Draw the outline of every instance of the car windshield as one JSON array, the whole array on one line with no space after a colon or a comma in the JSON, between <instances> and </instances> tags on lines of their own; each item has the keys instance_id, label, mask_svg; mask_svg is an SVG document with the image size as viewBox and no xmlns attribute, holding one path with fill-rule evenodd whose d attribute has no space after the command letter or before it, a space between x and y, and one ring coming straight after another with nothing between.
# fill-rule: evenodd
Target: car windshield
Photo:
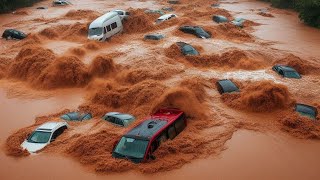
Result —
<instances>
[{"instance_id":1,"label":"car windshield","mask_svg":"<svg viewBox=\"0 0 320 180\"><path fill-rule=\"evenodd\" d=\"M27 141L33 143L47 143L49 141L51 134L51 132L38 131L34 131L29 137Z\"/></svg>"},{"instance_id":2,"label":"car windshield","mask_svg":"<svg viewBox=\"0 0 320 180\"><path fill-rule=\"evenodd\" d=\"M89 29L89 36L97 35L101 35L103 31L102 32L103 28L99 27L97 28L93 28Z\"/></svg>"},{"instance_id":3,"label":"car windshield","mask_svg":"<svg viewBox=\"0 0 320 180\"><path fill-rule=\"evenodd\" d=\"M284 73L285 77L292 78L300 78L300 76L297 72L293 71L285 71Z\"/></svg>"},{"instance_id":4,"label":"car windshield","mask_svg":"<svg viewBox=\"0 0 320 180\"><path fill-rule=\"evenodd\" d=\"M317 118L316 117L316 112L313 108L303 105L296 105L296 111L300 113L302 115L307 116L313 119Z\"/></svg>"},{"instance_id":5,"label":"car windshield","mask_svg":"<svg viewBox=\"0 0 320 180\"><path fill-rule=\"evenodd\" d=\"M114 152L120 156L123 156L129 158L136 158L141 159L143 158L148 145L149 141L136 139L126 137L122 137L120 141L116 147L114 151Z\"/></svg>"}]
</instances>

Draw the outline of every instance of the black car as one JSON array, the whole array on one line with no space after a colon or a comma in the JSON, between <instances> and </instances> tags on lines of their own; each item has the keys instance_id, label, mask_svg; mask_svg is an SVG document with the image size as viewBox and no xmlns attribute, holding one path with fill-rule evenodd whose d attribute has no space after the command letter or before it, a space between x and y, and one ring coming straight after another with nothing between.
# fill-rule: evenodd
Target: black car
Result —
<instances>
[{"instance_id":1,"label":"black car","mask_svg":"<svg viewBox=\"0 0 320 180\"><path fill-rule=\"evenodd\" d=\"M198 37L200 38L207 39L211 37L211 35L202 28L198 26L182 26L178 29L181 31L185 33L188 33L193 34Z\"/></svg>"},{"instance_id":2,"label":"black car","mask_svg":"<svg viewBox=\"0 0 320 180\"><path fill-rule=\"evenodd\" d=\"M315 120L318 114L318 112L316 108L315 107L303 104L296 104L295 109L295 111L299 113L300 115L309 117L310 118Z\"/></svg>"},{"instance_id":3,"label":"black car","mask_svg":"<svg viewBox=\"0 0 320 180\"><path fill-rule=\"evenodd\" d=\"M272 69L283 77L290 78L300 79L301 77L301 75L293 68L289 66L281 65L276 65L272 67Z\"/></svg>"},{"instance_id":4,"label":"black car","mask_svg":"<svg viewBox=\"0 0 320 180\"><path fill-rule=\"evenodd\" d=\"M189 44L182 42L177 42L176 44L178 45L183 55L199 55L199 53L194 47Z\"/></svg>"},{"instance_id":5,"label":"black car","mask_svg":"<svg viewBox=\"0 0 320 180\"><path fill-rule=\"evenodd\" d=\"M226 79L222 79L224 80L220 80L216 82L216 85L218 90L220 94L227 93L238 92L240 91L238 87L230 80Z\"/></svg>"},{"instance_id":6,"label":"black car","mask_svg":"<svg viewBox=\"0 0 320 180\"><path fill-rule=\"evenodd\" d=\"M19 40L26 38L27 36L27 35L20 31L13 29L7 29L3 32L2 37L2 38L11 39L21 39Z\"/></svg>"},{"instance_id":7,"label":"black car","mask_svg":"<svg viewBox=\"0 0 320 180\"><path fill-rule=\"evenodd\" d=\"M225 16L219 15L214 15L212 18L212 20L218 23L221 23L228 22L228 20Z\"/></svg>"},{"instance_id":8,"label":"black car","mask_svg":"<svg viewBox=\"0 0 320 180\"><path fill-rule=\"evenodd\" d=\"M164 38L164 35L158 34L147 34L149 35L145 35L144 38L146 40L160 40Z\"/></svg>"}]
</instances>

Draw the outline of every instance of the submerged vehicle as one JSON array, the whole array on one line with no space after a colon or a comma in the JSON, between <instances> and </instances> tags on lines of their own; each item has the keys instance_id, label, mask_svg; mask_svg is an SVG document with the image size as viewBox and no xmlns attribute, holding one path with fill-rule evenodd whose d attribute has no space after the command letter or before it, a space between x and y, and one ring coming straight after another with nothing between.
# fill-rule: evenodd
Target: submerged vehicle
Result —
<instances>
[{"instance_id":1,"label":"submerged vehicle","mask_svg":"<svg viewBox=\"0 0 320 180\"><path fill-rule=\"evenodd\" d=\"M300 79L301 77L301 75L293 68L289 66L281 65L276 65L272 67L273 70L283 77L290 78Z\"/></svg>"},{"instance_id":2,"label":"submerged vehicle","mask_svg":"<svg viewBox=\"0 0 320 180\"><path fill-rule=\"evenodd\" d=\"M242 27L245 25L243 25L245 21L245 19L241 18L236 18L232 21L231 22L231 23L238 27L244 28Z\"/></svg>"},{"instance_id":3,"label":"submerged vehicle","mask_svg":"<svg viewBox=\"0 0 320 180\"><path fill-rule=\"evenodd\" d=\"M221 23L228 22L228 20L225 16L219 15L214 15L212 18L212 20L218 23Z\"/></svg>"},{"instance_id":4,"label":"submerged vehicle","mask_svg":"<svg viewBox=\"0 0 320 180\"><path fill-rule=\"evenodd\" d=\"M30 153L34 153L42 149L49 144L55 140L68 128L68 124L65 122L47 122L38 127L35 131L33 131L29 137L21 144L21 147L25 150L29 151Z\"/></svg>"},{"instance_id":5,"label":"submerged vehicle","mask_svg":"<svg viewBox=\"0 0 320 180\"><path fill-rule=\"evenodd\" d=\"M178 29L181 31L185 33L193 34L194 35L198 37L199 38L201 38L206 39L211 37L211 35L202 28L198 26L182 26Z\"/></svg>"},{"instance_id":6,"label":"submerged vehicle","mask_svg":"<svg viewBox=\"0 0 320 180\"><path fill-rule=\"evenodd\" d=\"M165 13L163 11L159 10L145 10L145 13L156 14L164 15Z\"/></svg>"},{"instance_id":7,"label":"submerged vehicle","mask_svg":"<svg viewBox=\"0 0 320 180\"><path fill-rule=\"evenodd\" d=\"M104 115L102 119L119 126L126 127L130 125L135 119L135 117L129 114L120 113L118 112L109 112Z\"/></svg>"},{"instance_id":8,"label":"submerged vehicle","mask_svg":"<svg viewBox=\"0 0 320 180\"><path fill-rule=\"evenodd\" d=\"M156 112L126 133L120 140L116 142L111 155L115 158L127 159L135 163L139 163L149 161L147 160L155 159L155 156L153 154L162 143L169 139L173 139L180 133L184 130L187 124L185 115L183 111L176 109L161 109Z\"/></svg>"},{"instance_id":9,"label":"submerged vehicle","mask_svg":"<svg viewBox=\"0 0 320 180\"><path fill-rule=\"evenodd\" d=\"M157 25L158 24L164 21L170 20L171 18L175 18L178 16L174 14L166 14L164 15L159 17L156 21Z\"/></svg>"},{"instance_id":10,"label":"submerged vehicle","mask_svg":"<svg viewBox=\"0 0 320 180\"><path fill-rule=\"evenodd\" d=\"M160 40L164 38L164 35L158 34L147 34L149 35L145 35L144 38L146 40Z\"/></svg>"},{"instance_id":11,"label":"submerged vehicle","mask_svg":"<svg viewBox=\"0 0 320 180\"><path fill-rule=\"evenodd\" d=\"M128 18L130 14L130 13L124 10L113 10L113 12L115 12L119 15L121 20L128 19Z\"/></svg>"},{"instance_id":12,"label":"submerged vehicle","mask_svg":"<svg viewBox=\"0 0 320 180\"><path fill-rule=\"evenodd\" d=\"M303 104L299 104L299 103L295 105L295 111L299 113L300 115L308 117L314 120L316 120L318 113L317 108L309 105Z\"/></svg>"},{"instance_id":13,"label":"submerged vehicle","mask_svg":"<svg viewBox=\"0 0 320 180\"><path fill-rule=\"evenodd\" d=\"M88 120L92 118L92 114L90 113L73 112L72 112L68 112L70 113L67 113L61 116L60 118L64 120L71 121L79 121Z\"/></svg>"},{"instance_id":14,"label":"submerged vehicle","mask_svg":"<svg viewBox=\"0 0 320 180\"><path fill-rule=\"evenodd\" d=\"M98 18L91 23L89 27L88 35L88 39L93 40L100 41L104 41L114 35L123 31L123 27L120 16L119 16L117 12L109 12Z\"/></svg>"},{"instance_id":15,"label":"submerged vehicle","mask_svg":"<svg viewBox=\"0 0 320 180\"><path fill-rule=\"evenodd\" d=\"M238 92L240 91L238 87L230 80L226 79L222 79L224 80L220 80L216 82L216 85L218 90L220 94L227 93Z\"/></svg>"},{"instance_id":16,"label":"submerged vehicle","mask_svg":"<svg viewBox=\"0 0 320 180\"><path fill-rule=\"evenodd\" d=\"M65 0L55 0L52 2L52 6L61 6L70 5L71 3L69 1Z\"/></svg>"},{"instance_id":17,"label":"submerged vehicle","mask_svg":"<svg viewBox=\"0 0 320 180\"><path fill-rule=\"evenodd\" d=\"M177 42L176 44L179 46L180 50L183 55L199 55L199 52L192 46L191 45L184 42Z\"/></svg>"},{"instance_id":18,"label":"submerged vehicle","mask_svg":"<svg viewBox=\"0 0 320 180\"><path fill-rule=\"evenodd\" d=\"M175 10L171 7L165 7L163 8L162 9L162 10L170 12Z\"/></svg>"},{"instance_id":19,"label":"submerged vehicle","mask_svg":"<svg viewBox=\"0 0 320 180\"><path fill-rule=\"evenodd\" d=\"M3 32L2 37L3 38L4 38L8 40L9 39L18 39L20 40L26 38L27 36L26 34L20 31L13 29L7 29Z\"/></svg>"}]
</instances>

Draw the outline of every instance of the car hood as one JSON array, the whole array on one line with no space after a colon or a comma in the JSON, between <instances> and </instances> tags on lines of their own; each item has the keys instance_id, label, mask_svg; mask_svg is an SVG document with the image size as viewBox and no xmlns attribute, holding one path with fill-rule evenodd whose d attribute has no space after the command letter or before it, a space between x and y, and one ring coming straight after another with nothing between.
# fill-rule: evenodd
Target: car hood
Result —
<instances>
[{"instance_id":1,"label":"car hood","mask_svg":"<svg viewBox=\"0 0 320 180\"><path fill-rule=\"evenodd\" d=\"M44 148L47 144L48 143L31 143L25 140L21 145L22 148L27 150L31 153L34 153Z\"/></svg>"}]
</instances>

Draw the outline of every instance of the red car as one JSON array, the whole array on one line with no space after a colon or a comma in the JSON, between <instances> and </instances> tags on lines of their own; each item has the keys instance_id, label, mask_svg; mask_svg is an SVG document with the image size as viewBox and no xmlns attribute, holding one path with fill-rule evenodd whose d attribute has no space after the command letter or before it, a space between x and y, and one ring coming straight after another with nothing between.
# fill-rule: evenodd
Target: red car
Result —
<instances>
[{"instance_id":1,"label":"red car","mask_svg":"<svg viewBox=\"0 0 320 180\"><path fill-rule=\"evenodd\" d=\"M154 160L156 158L153 154L162 143L168 139L174 139L178 134L184 130L187 124L185 115L183 111L176 109L161 109L149 117L133 128L121 137L120 141L116 141L113 149L112 156L115 158L127 159L135 163L145 162L150 159Z\"/></svg>"}]
</instances>

